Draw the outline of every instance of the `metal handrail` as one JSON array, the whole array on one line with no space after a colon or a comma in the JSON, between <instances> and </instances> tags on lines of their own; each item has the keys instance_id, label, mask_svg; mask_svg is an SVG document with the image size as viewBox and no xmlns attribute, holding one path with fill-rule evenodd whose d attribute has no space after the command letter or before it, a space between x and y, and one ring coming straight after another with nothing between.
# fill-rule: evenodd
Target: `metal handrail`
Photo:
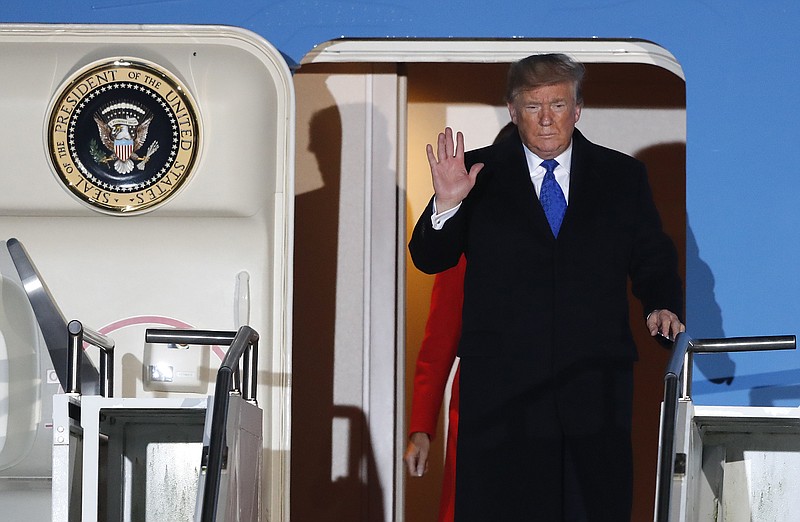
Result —
<instances>
[{"instance_id":1,"label":"metal handrail","mask_svg":"<svg viewBox=\"0 0 800 522\"><path fill-rule=\"evenodd\" d=\"M58 306L21 242L15 238L9 238L5 243L19 277L24 291L30 303L51 360L54 370L63 389L70 388L66 367L69 360L68 351L69 334L67 321ZM98 394L99 380L98 371L88 357L84 357L81 362L80 371L75 373L81 373L81 391L90 394Z\"/></svg>"},{"instance_id":2,"label":"metal handrail","mask_svg":"<svg viewBox=\"0 0 800 522\"><path fill-rule=\"evenodd\" d=\"M746 337L712 339L692 339L687 333L679 333L675 340L672 353L664 377L664 395L659 438L660 444L657 471L655 518L656 522L668 522L669 518L672 489L672 477L675 465L675 442L678 402L681 397L690 398L691 384L690 372L693 353L713 353L796 349L796 335L780 336ZM679 380L683 375L683 386L679 388Z\"/></svg>"},{"instance_id":3,"label":"metal handrail","mask_svg":"<svg viewBox=\"0 0 800 522\"><path fill-rule=\"evenodd\" d=\"M115 344L112 339L83 325L80 321L72 320L67 324L68 340L66 393L81 393L82 386L81 371L84 342L100 348L99 393L104 397L113 397L114 381L114 365L113 356Z\"/></svg>"},{"instance_id":4,"label":"metal handrail","mask_svg":"<svg viewBox=\"0 0 800 522\"><path fill-rule=\"evenodd\" d=\"M241 326L237 332L228 332L193 330L147 329L145 336L146 342L155 343L193 344L207 345L214 344L230 345L217 373L211 421L211 429L208 452L201 518L201 522L215 522L218 503L220 481L223 464L223 456L226 443L225 438L230 395L234 388L234 377L238 372L239 362L241 358L244 366L241 391L243 399L256 404L256 389L257 351L259 336L257 332L248 326Z\"/></svg>"}]
</instances>

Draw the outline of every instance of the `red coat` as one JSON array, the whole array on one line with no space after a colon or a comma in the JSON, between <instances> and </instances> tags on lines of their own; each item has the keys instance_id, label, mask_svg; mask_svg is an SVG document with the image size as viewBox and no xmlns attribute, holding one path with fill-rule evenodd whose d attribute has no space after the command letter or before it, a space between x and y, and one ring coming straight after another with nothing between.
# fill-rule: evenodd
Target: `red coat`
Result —
<instances>
[{"instance_id":1,"label":"red coat","mask_svg":"<svg viewBox=\"0 0 800 522\"><path fill-rule=\"evenodd\" d=\"M461 317L463 298L463 287L466 259L462 256L457 266L436 275L433 287L429 316L427 320L424 338L417 358L409 433L422 432L429 434L432 440L435 436L437 423L446 384L455 360L461 331ZM458 417L458 397L459 373L457 368L452 386L449 407L449 421L439 518L439 522L451 522L454 515L455 464Z\"/></svg>"}]
</instances>

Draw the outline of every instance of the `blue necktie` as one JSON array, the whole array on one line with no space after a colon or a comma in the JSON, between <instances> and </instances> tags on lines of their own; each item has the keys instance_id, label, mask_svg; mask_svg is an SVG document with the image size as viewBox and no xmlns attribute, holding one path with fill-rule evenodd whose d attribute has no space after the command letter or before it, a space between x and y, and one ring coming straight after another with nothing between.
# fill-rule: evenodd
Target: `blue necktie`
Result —
<instances>
[{"instance_id":1,"label":"blue necktie","mask_svg":"<svg viewBox=\"0 0 800 522\"><path fill-rule=\"evenodd\" d=\"M558 163L555 159L549 159L544 161L540 164L547 170L540 191L540 201L553 233L557 237L567 206L566 200L562 190L555 178L554 174L554 170Z\"/></svg>"}]
</instances>

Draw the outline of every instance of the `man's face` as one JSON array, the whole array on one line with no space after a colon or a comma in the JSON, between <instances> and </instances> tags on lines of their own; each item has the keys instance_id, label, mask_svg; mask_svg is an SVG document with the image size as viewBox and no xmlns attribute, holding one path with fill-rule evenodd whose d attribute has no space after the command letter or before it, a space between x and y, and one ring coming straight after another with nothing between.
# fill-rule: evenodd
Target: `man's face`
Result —
<instances>
[{"instance_id":1,"label":"man's face","mask_svg":"<svg viewBox=\"0 0 800 522\"><path fill-rule=\"evenodd\" d=\"M571 81L520 91L508 105L509 112L512 120L517 126L523 143L534 153L542 159L553 159L568 148L574 128L580 117L581 106L577 104L574 86Z\"/></svg>"}]
</instances>

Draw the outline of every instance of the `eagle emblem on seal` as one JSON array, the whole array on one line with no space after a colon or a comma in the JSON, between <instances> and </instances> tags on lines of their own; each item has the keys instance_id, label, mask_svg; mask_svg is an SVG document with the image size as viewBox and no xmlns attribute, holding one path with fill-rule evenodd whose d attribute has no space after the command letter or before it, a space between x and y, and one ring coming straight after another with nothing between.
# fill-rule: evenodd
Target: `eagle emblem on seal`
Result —
<instances>
[{"instance_id":1,"label":"eagle emblem on seal","mask_svg":"<svg viewBox=\"0 0 800 522\"><path fill-rule=\"evenodd\" d=\"M143 155L140 151L146 142L149 127L154 115L147 109L132 101L123 100L109 103L99 109L93 114L93 118L97 125L100 141L105 148L104 151L93 138L90 142L90 153L95 162L101 165L112 166L117 173L124 175L131 173L135 168L143 170L153 154L158 150L159 144L157 140L152 141Z\"/></svg>"}]
</instances>

